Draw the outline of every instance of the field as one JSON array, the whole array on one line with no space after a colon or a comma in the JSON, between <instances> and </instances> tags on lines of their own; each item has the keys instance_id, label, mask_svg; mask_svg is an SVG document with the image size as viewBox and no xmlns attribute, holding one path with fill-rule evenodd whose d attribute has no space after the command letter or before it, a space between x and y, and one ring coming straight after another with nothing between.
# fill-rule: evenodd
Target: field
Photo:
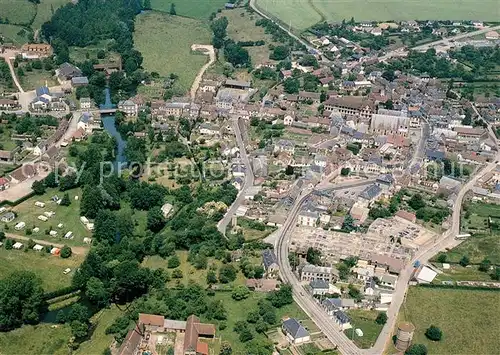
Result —
<instances>
[{"instance_id":1,"label":"field","mask_svg":"<svg viewBox=\"0 0 500 355\"><path fill-rule=\"evenodd\" d=\"M52 196L57 195L62 198L64 194L55 189L50 189L43 195L39 196L35 196L23 202L12 209L19 216L9 224L9 232L24 235L24 231L15 231L13 226L22 221L26 223L26 228L32 228L34 225L40 228L39 232L30 236L34 239L40 239L71 245L76 245L83 246L83 237L89 237L91 234L79 220L80 200L73 199L77 194L81 199L81 189L75 189L68 192L71 202L71 206L61 206L50 200ZM45 222L38 219L39 215L46 211L54 211L55 215ZM59 232L55 238L45 234L44 231L51 227ZM64 239L63 236L68 231L72 231L74 235L74 239ZM37 201L43 202L47 205L43 208L37 207L33 204ZM63 229L56 228L59 223L63 223Z\"/></svg>"},{"instance_id":2,"label":"field","mask_svg":"<svg viewBox=\"0 0 500 355\"><path fill-rule=\"evenodd\" d=\"M354 328L344 331L344 332L349 338L353 339L354 343L359 347L364 349L369 348L375 343L378 336L383 327L383 325L376 324L375 320L379 312L372 310L350 310L346 313L351 317L351 324ZM363 337L358 337L354 331L358 328L363 331Z\"/></svg>"},{"instance_id":3,"label":"field","mask_svg":"<svg viewBox=\"0 0 500 355\"><path fill-rule=\"evenodd\" d=\"M240 41L254 41L265 40L265 46L245 47L248 51L251 57L253 66L255 66L269 60L269 55L270 51L268 45L272 43L276 45L272 40L272 36L265 33L264 27L255 26L256 20L262 18L256 14L251 14L244 9L236 9L232 10L226 10L221 12L220 16L225 16L228 20L228 26L227 31L228 37L237 42Z\"/></svg>"},{"instance_id":4,"label":"field","mask_svg":"<svg viewBox=\"0 0 500 355\"><path fill-rule=\"evenodd\" d=\"M224 9L224 4L228 1L222 0L207 0L203 1L195 0L184 0L180 2L175 2L176 14L180 16L187 17L195 18L197 19L208 20L211 13L215 12L219 9ZM169 14L172 1L158 0L151 0L153 10L163 11Z\"/></svg>"},{"instance_id":5,"label":"field","mask_svg":"<svg viewBox=\"0 0 500 355\"><path fill-rule=\"evenodd\" d=\"M260 230L252 227L252 223L257 223L259 222L254 222L250 220L242 218L238 218L238 224L242 229L243 235L245 238L245 240L258 240L262 239L266 237L274 231L277 229L274 227L265 226L264 230Z\"/></svg>"},{"instance_id":6,"label":"field","mask_svg":"<svg viewBox=\"0 0 500 355\"><path fill-rule=\"evenodd\" d=\"M499 235L476 235L470 237L458 246L446 253L448 262L459 262L461 258L466 254L469 258L471 263L479 263L487 256L493 264L500 264L500 246L498 242L499 238Z\"/></svg>"},{"instance_id":7,"label":"field","mask_svg":"<svg viewBox=\"0 0 500 355\"><path fill-rule=\"evenodd\" d=\"M0 24L0 36L4 36L5 38L5 42L11 42L17 45L21 45L25 43L27 43L27 36L24 36L18 35L19 31L23 29L22 27L14 25L6 24Z\"/></svg>"},{"instance_id":8,"label":"field","mask_svg":"<svg viewBox=\"0 0 500 355\"><path fill-rule=\"evenodd\" d=\"M498 2L494 0L484 0L479 8L474 0L461 0L459 4L446 0L426 0L418 1L384 0L380 1L358 0L334 0L330 1L320 0L297 0L293 1L257 0L258 8L274 17L279 18L284 24L300 31L322 21L331 21L338 22L353 17L358 21L367 21L376 20L380 21L393 20L407 20L450 19L473 20L478 18L484 21L498 21Z\"/></svg>"},{"instance_id":9,"label":"field","mask_svg":"<svg viewBox=\"0 0 500 355\"><path fill-rule=\"evenodd\" d=\"M500 327L500 320L498 316L500 309L499 292L492 291L437 289L418 287L410 287L407 297L400 316L404 320L412 322L416 327L414 342L424 344L428 349L428 354L490 354L497 353L500 346L500 339L497 332ZM437 326L443 331L443 339L438 342L433 342L427 339L424 333L431 324Z\"/></svg>"},{"instance_id":10,"label":"field","mask_svg":"<svg viewBox=\"0 0 500 355\"><path fill-rule=\"evenodd\" d=\"M71 330L69 325L40 324L33 326L24 326L18 329L4 333L0 333L0 347L2 354L42 354L67 355L69 352L67 344L71 336Z\"/></svg>"},{"instance_id":11,"label":"field","mask_svg":"<svg viewBox=\"0 0 500 355\"><path fill-rule=\"evenodd\" d=\"M1 126L0 135L0 144L1 150L6 150L10 151L16 148L16 143L11 139L11 135L13 132L13 130L8 128L6 126L2 127Z\"/></svg>"},{"instance_id":12,"label":"field","mask_svg":"<svg viewBox=\"0 0 500 355\"><path fill-rule=\"evenodd\" d=\"M27 0L18 0L14 1L10 0L0 0L0 16L3 20L8 19L10 24L28 24L36 13L36 5L35 5Z\"/></svg>"},{"instance_id":13,"label":"field","mask_svg":"<svg viewBox=\"0 0 500 355\"><path fill-rule=\"evenodd\" d=\"M157 12L150 12L137 16L134 35L134 42L137 50L141 52L144 58L143 68L151 72L156 72L163 76L174 73L180 76L174 86L182 93L188 92L199 70L208 60L208 56L201 54L192 54L191 49L191 44L209 44L211 40L211 35L207 25L199 21L177 16L171 16Z\"/></svg>"},{"instance_id":14,"label":"field","mask_svg":"<svg viewBox=\"0 0 500 355\"><path fill-rule=\"evenodd\" d=\"M49 20L53 14L52 10L55 12L58 8L68 3L70 0L42 0L37 6L37 13L33 23L31 27L35 30L41 28L42 24Z\"/></svg>"},{"instance_id":15,"label":"field","mask_svg":"<svg viewBox=\"0 0 500 355\"><path fill-rule=\"evenodd\" d=\"M438 274L432 282L436 284L441 284L442 281L492 281L490 276L490 272L483 272L479 271L477 266L463 267L457 264L452 264L448 270L443 270L443 274ZM435 263L440 270L442 265L440 263Z\"/></svg>"},{"instance_id":16,"label":"field","mask_svg":"<svg viewBox=\"0 0 500 355\"><path fill-rule=\"evenodd\" d=\"M55 256L49 254L44 251L40 252L36 252L32 250L26 252L17 250L7 250L2 247L0 249L0 278L4 278L14 271L33 271L43 280L43 286L45 291L53 291L65 287L70 286L73 273L67 275L63 275L63 270L67 268L74 270L81 264L84 256L78 255L73 255L69 258L65 259Z\"/></svg>"},{"instance_id":17,"label":"field","mask_svg":"<svg viewBox=\"0 0 500 355\"><path fill-rule=\"evenodd\" d=\"M24 70L24 75L20 77L18 76L21 83L22 88L27 91L36 89L38 87L48 85L48 87L58 85L57 79L55 80L50 71L46 71L42 69L38 70L33 69L31 72Z\"/></svg>"}]
</instances>

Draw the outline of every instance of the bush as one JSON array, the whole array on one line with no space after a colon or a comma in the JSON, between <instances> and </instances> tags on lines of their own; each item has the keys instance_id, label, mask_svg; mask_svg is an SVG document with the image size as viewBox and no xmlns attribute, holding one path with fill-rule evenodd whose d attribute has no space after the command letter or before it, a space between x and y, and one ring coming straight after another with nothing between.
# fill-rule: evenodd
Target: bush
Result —
<instances>
[{"instance_id":1,"label":"bush","mask_svg":"<svg viewBox=\"0 0 500 355\"><path fill-rule=\"evenodd\" d=\"M425 334L427 338L433 341L440 341L442 337L442 331L437 327L433 325L432 325L426 330Z\"/></svg>"},{"instance_id":2,"label":"bush","mask_svg":"<svg viewBox=\"0 0 500 355\"><path fill-rule=\"evenodd\" d=\"M173 268L177 268L180 264L180 261L177 255L174 255L168 259L167 267L173 269Z\"/></svg>"},{"instance_id":3,"label":"bush","mask_svg":"<svg viewBox=\"0 0 500 355\"><path fill-rule=\"evenodd\" d=\"M388 318L386 313L384 312L380 312L377 317L375 321L378 324L382 325L386 323Z\"/></svg>"},{"instance_id":4,"label":"bush","mask_svg":"<svg viewBox=\"0 0 500 355\"><path fill-rule=\"evenodd\" d=\"M405 355L427 355L427 348L422 344L413 344L406 350Z\"/></svg>"},{"instance_id":5,"label":"bush","mask_svg":"<svg viewBox=\"0 0 500 355\"><path fill-rule=\"evenodd\" d=\"M60 254L61 258L68 258L72 255L72 251L70 247L66 245L61 249L61 250Z\"/></svg>"}]
</instances>

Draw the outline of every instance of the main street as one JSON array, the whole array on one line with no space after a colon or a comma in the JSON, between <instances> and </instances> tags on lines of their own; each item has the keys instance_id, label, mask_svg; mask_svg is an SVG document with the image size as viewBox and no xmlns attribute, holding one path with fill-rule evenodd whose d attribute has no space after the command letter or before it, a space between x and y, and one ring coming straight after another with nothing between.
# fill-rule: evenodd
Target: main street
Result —
<instances>
[{"instance_id":1,"label":"main street","mask_svg":"<svg viewBox=\"0 0 500 355\"><path fill-rule=\"evenodd\" d=\"M235 116L232 119L232 125L236 140L239 150L241 160L246 167L244 184L239 193L237 197L233 203L228 209L225 215L219 222L217 226L218 230L224 235L225 235L227 227L239 206L243 203L245 196L246 192L249 188L253 186L254 182L254 176L251 164L247 154L245 145L242 137L242 133L240 129L240 122L244 125L243 120Z\"/></svg>"}]
</instances>

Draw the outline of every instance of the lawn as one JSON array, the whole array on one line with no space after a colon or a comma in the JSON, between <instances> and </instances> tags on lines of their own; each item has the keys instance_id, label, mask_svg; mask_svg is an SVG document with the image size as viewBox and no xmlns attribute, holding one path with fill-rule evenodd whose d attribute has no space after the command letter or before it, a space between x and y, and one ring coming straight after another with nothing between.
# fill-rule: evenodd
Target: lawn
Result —
<instances>
[{"instance_id":1,"label":"lawn","mask_svg":"<svg viewBox=\"0 0 500 355\"><path fill-rule=\"evenodd\" d=\"M296 30L303 30L321 21L340 21L353 17L358 21L369 21L406 20L451 19L472 20L478 18L484 21L498 21L498 2L494 0L484 0L479 8L474 0L461 0L459 6L454 2L446 0L424 0L420 1L384 0L375 2L367 0L334 0L330 1L316 0L281 1L271 0L257 0L257 4L260 9L274 17L279 18L282 22Z\"/></svg>"},{"instance_id":2,"label":"lawn","mask_svg":"<svg viewBox=\"0 0 500 355\"><path fill-rule=\"evenodd\" d=\"M69 325L40 324L33 326L25 326L9 332L4 333L0 333L0 348L2 354L39 354L66 355L70 353L67 345L71 335L71 330Z\"/></svg>"},{"instance_id":3,"label":"lawn","mask_svg":"<svg viewBox=\"0 0 500 355\"><path fill-rule=\"evenodd\" d=\"M7 250L2 247L0 249L0 278L4 278L14 271L32 271L42 278L44 290L50 292L65 287L70 286L73 273L63 274L64 269L69 268L74 270L80 265L83 260L83 255L74 255L69 258L65 259L49 254L44 251L40 252L36 252L32 250L28 250L27 252L15 250Z\"/></svg>"},{"instance_id":4,"label":"lawn","mask_svg":"<svg viewBox=\"0 0 500 355\"><path fill-rule=\"evenodd\" d=\"M500 339L497 334L500 327L500 319L498 315L500 311L499 291L490 291L428 288L420 287L410 287L405 303L400 314L400 319L412 322L417 327L413 339L414 343L420 343L426 346L429 354L497 354L500 347ZM427 339L424 333L431 324L440 328L443 333L443 339L437 343Z\"/></svg>"},{"instance_id":5,"label":"lawn","mask_svg":"<svg viewBox=\"0 0 500 355\"><path fill-rule=\"evenodd\" d=\"M177 74L179 77L174 86L182 94L186 93L190 88L197 74L201 68L208 60L208 56L191 52L191 44L209 44L211 40L211 34L207 24L196 20L175 16L171 16L157 12L148 12L137 16L135 25L134 42L137 50L141 52L144 58L143 68L151 72L156 72L163 76L173 73Z\"/></svg>"},{"instance_id":6,"label":"lawn","mask_svg":"<svg viewBox=\"0 0 500 355\"><path fill-rule=\"evenodd\" d=\"M117 53L108 51L108 47L109 41L103 40L95 44L90 45L85 47L70 47L70 57L72 61L81 62L87 58L91 60L96 60L100 63L111 61L118 59L119 55ZM104 50L106 55L104 59L98 59L97 56L99 50Z\"/></svg>"},{"instance_id":7,"label":"lawn","mask_svg":"<svg viewBox=\"0 0 500 355\"><path fill-rule=\"evenodd\" d=\"M0 0L0 16L3 20L8 19L10 24L22 24L27 25L31 20L36 13L36 5L35 5L27 0L18 0L14 1L10 0Z\"/></svg>"},{"instance_id":8,"label":"lawn","mask_svg":"<svg viewBox=\"0 0 500 355\"><path fill-rule=\"evenodd\" d=\"M376 324L375 320L379 312L372 310L363 310L350 310L346 313L351 317L351 325L354 327L351 329L343 331L348 337L352 339L358 347L365 349L369 348L375 343L378 336L383 327L383 325ZM355 329L360 328L363 332L363 337L358 337L355 333Z\"/></svg>"},{"instance_id":9,"label":"lawn","mask_svg":"<svg viewBox=\"0 0 500 355\"><path fill-rule=\"evenodd\" d=\"M471 263L479 263L487 256L491 262L495 264L500 264L500 250L499 235L473 235L456 247L446 253L448 262L459 262L461 258L466 254L469 258Z\"/></svg>"},{"instance_id":10,"label":"lawn","mask_svg":"<svg viewBox=\"0 0 500 355\"><path fill-rule=\"evenodd\" d=\"M26 34L28 34L24 30L24 35L20 35L18 34L23 28L19 26L8 24L0 24L0 35L5 37L5 42L11 42L17 45L21 45L28 42Z\"/></svg>"},{"instance_id":11,"label":"lawn","mask_svg":"<svg viewBox=\"0 0 500 355\"><path fill-rule=\"evenodd\" d=\"M269 60L269 55L270 51L268 47L269 44L277 44L272 41L272 36L266 33L264 28L255 25L256 20L262 18L256 14L251 14L241 7L240 9L228 10L222 11L219 17L224 16L228 19L228 26L227 31L228 37L237 42L240 41L254 41L265 40L265 46L245 47L248 51L251 57L253 66L255 66Z\"/></svg>"},{"instance_id":12,"label":"lawn","mask_svg":"<svg viewBox=\"0 0 500 355\"><path fill-rule=\"evenodd\" d=\"M206 0L202 1L196 0L184 0L180 2L175 2L176 14L180 16L187 17L195 18L197 19L208 20L211 13L215 12L219 9L224 9L224 4L228 1L224 0ZM162 11L168 13L170 12L171 4L175 1L157 0L151 0L152 8L156 10Z\"/></svg>"},{"instance_id":13,"label":"lawn","mask_svg":"<svg viewBox=\"0 0 500 355\"><path fill-rule=\"evenodd\" d=\"M257 309L257 304L259 300L266 297L265 293L252 292L249 298L243 301L238 302L233 300L230 292L217 292L214 297L216 300L222 300L227 311L228 318L226 322L227 326L224 330L219 330L218 333L222 341L228 341L231 343L233 350L233 354L246 354L245 344L239 341L237 333L233 331L234 326L237 321L245 321L249 311ZM284 317L291 317L300 320L308 320L308 318L298 306L294 303L276 310L278 320ZM264 339L264 335L255 333L255 339ZM276 327L280 326L281 322L278 323Z\"/></svg>"},{"instance_id":14,"label":"lawn","mask_svg":"<svg viewBox=\"0 0 500 355\"><path fill-rule=\"evenodd\" d=\"M239 217L237 223L242 228L243 236L246 238L244 239L249 241L253 240L258 240L263 239L272 233L277 228L266 226L258 222L257 222ZM260 230L255 228L254 224L260 226L261 224L264 228L264 230Z\"/></svg>"},{"instance_id":15,"label":"lawn","mask_svg":"<svg viewBox=\"0 0 500 355\"><path fill-rule=\"evenodd\" d=\"M16 148L16 144L11 138L11 136L13 132L13 130L4 126L0 128L0 149L2 150L6 150L10 151Z\"/></svg>"},{"instance_id":16,"label":"lawn","mask_svg":"<svg viewBox=\"0 0 500 355\"><path fill-rule=\"evenodd\" d=\"M24 70L24 75L20 77L21 85L23 89L29 91L45 85L52 86L59 85L57 81L51 74L51 71L47 71L42 69L38 70L33 69L31 72Z\"/></svg>"},{"instance_id":17,"label":"lawn","mask_svg":"<svg viewBox=\"0 0 500 355\"><path fill-rule=\"evenodd\" d=\"M83 246L83 237L91 237L91 232L87 230L80 221L80 201L82 194L80 189L75 189L68 191L71 202L71 206L62 206L50 200L52 196L56 195L62 198L64 194L56 189L48 189L44 195L39 196L35 196L23 202L12 209L19 216L13 221L8 223L10 233L25 235L25 231L16 231L13 226L22 221L26 223L26 228L39 227L40 231L31 235L32 239L39 239L72 245ZM45 222L38 219L38 217L47 211L52 211L56 214ZM54 237L45 234L45 230L51 227L59 233ZM74 239L64 239L63 236L68 231L73 231ZM37 200L46 204L44 208L36 207L34 204ZM56 227L60 223L64 224L62 228ZM79 196L78 200L73 199L75 196Z\"/></svg>"},{"instance_id":18,"label":"lawn","mask_svg":"<svg viewBox=\"0 0 500 355\"><path fill-rule=\"evenodd\" d=\"M483 272L479 271L477 266L463 267L457 264L452 264L448 270L443 270L443 274L438 274L432 283L441 284L441 281L492 281L490 276L490 272ZM436 263L437 267L441 269L442 264Z\"/></svg>"},{"instance_id":19,"label":"lawn","mask_svg":"<svg viewBox=\"0 0 500 355\"><path fill-rule=\"evenodd\" d=\"M42 24L50 20L53 14L56 10L69 2L69 0L42 0L37 6L37 14L31 27L35 30L41 28Z\"/></svg>"}]
</instances>

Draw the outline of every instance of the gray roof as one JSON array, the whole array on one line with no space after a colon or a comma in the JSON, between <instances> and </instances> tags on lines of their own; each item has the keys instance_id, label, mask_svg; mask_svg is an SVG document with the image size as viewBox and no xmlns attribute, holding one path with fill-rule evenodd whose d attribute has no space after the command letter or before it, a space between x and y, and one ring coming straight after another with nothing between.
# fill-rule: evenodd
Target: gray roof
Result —
<instances>
[{"instance_id":1,"label":"gray roof","mask_svg":"<svg viewBox=\"0 0 500 355\"><path fill-rule=\"evenodd\" d=\"M341 303L342 307L353 307L355 306L355 302L354 299L350 299L344 298L342 300L341 298Z\"/></svg>"},{"instance_id":2,"label":"gray roof","mask_svg":"<svg viewBox=\"0 0 500 355\"><path fill-rule=\"evenodd\" d=\"M283 327L290 336L295 339L301 338L309 336L309 334L307 330L295 319L291 318L286 320L283 323Z\"/></svg>"},{"instance_id":3,"label":"gray roof","mask_svg":"<svg viewBox=\"0 0 500 355\"><path fill-rule=\"evenodd\" d=\"M382 190L380 187L374 184L373 185L366 187L360 195L360 197L366 199L366 200L370 200L374 198L379 195Z\"/></svg>"},{"instance_id":4,"label":"gray roof","mask_svg":"<svg viewBox=\"0 0 500 355\"><path fill-rule=\"evenodd\" d=\"M331 310L340 308L342 304L342 300L339 298L328 298L323 301L323 305L329 309L331 309Z\"/></svg>"},{"instance_id":5,"label":"gray roof","mask_svg":"<svg viewBox=\"0 0 500 355\"><path fill-rule=\"evenodd\" d=\"M394 284L396 283L398 278L394 275L385 274L381 276L380 280L385 283Z\"/></svg>"},{"instance_id":6,"label":"gray roof","mask_svg":"<svg viewBox=\"0 0 500 355\"><path fill-rule=\"evenodd\" d=\"M337 311L335 314L336 319L342 324L345 324L350 323L350 319L348 315L341 311Z\"/></svg>"},{"instance_id":7,"label":"gray roof","mask_svg":"<svg viewBox=\"0 0 500 355\"><path fill-rule=\"evenodd\" d=\"M315 211L302 211L298 214L301 216L303 216L317 219L318 217L319 219L319 213Z\"/></svg>"},{"instance_id":8,"label":"gray roof","mask_svg":"<svg viewBox=\"0 0 500 355\"><path fill-rule=\"evenodd\" d=\"M373 278L371 278L367 281L366 281L365 285L365 289L370 288L374 289L376 285L376 284Z\"/></svg>"},{"instance_id":9,"label":"gray roof","mask_svg":"<svg viewBox=\"0 0 500 355\"><path fill-rule=\"evenodd\" d=\"M71 80L72 84L78 84L85 85L89 84L89 81L87 77L83 77L77 76L79 77L73 77Z\"/></svg>"},{"instance_id":10,"label":"gray roof","mask_svg":"<svg viewBox=\"0 0 500 355\"><path fill-rule=\"evenodd\" d=\"M329 289L329 285L327 281L316 279L311 281L310 280L309 286L313 289Z\"/></svg>"},{"instance_id":11,"label":"gray roof","mask_svg":"<svg viewBox=\"0 0 500 355\"><path fill-rule=\"evenodd\" d=\"M277 259L275 255L273 250L269 249L267 249L262 252L263 263L265 268L268 269L271 265L276 264L277 266Z\"/></svg>"},{"instance_id":12,"label":"gray roof","mask_svg":"<svg viewBox=\"0 0 500 355\"><path fill-rule=\"evenodd\" d=\"M236 86L245 87L249 87L251 86L250 82L234 80L230 79L227 79L225 83L226 86Z\"/></svg>"}]
</instances>

